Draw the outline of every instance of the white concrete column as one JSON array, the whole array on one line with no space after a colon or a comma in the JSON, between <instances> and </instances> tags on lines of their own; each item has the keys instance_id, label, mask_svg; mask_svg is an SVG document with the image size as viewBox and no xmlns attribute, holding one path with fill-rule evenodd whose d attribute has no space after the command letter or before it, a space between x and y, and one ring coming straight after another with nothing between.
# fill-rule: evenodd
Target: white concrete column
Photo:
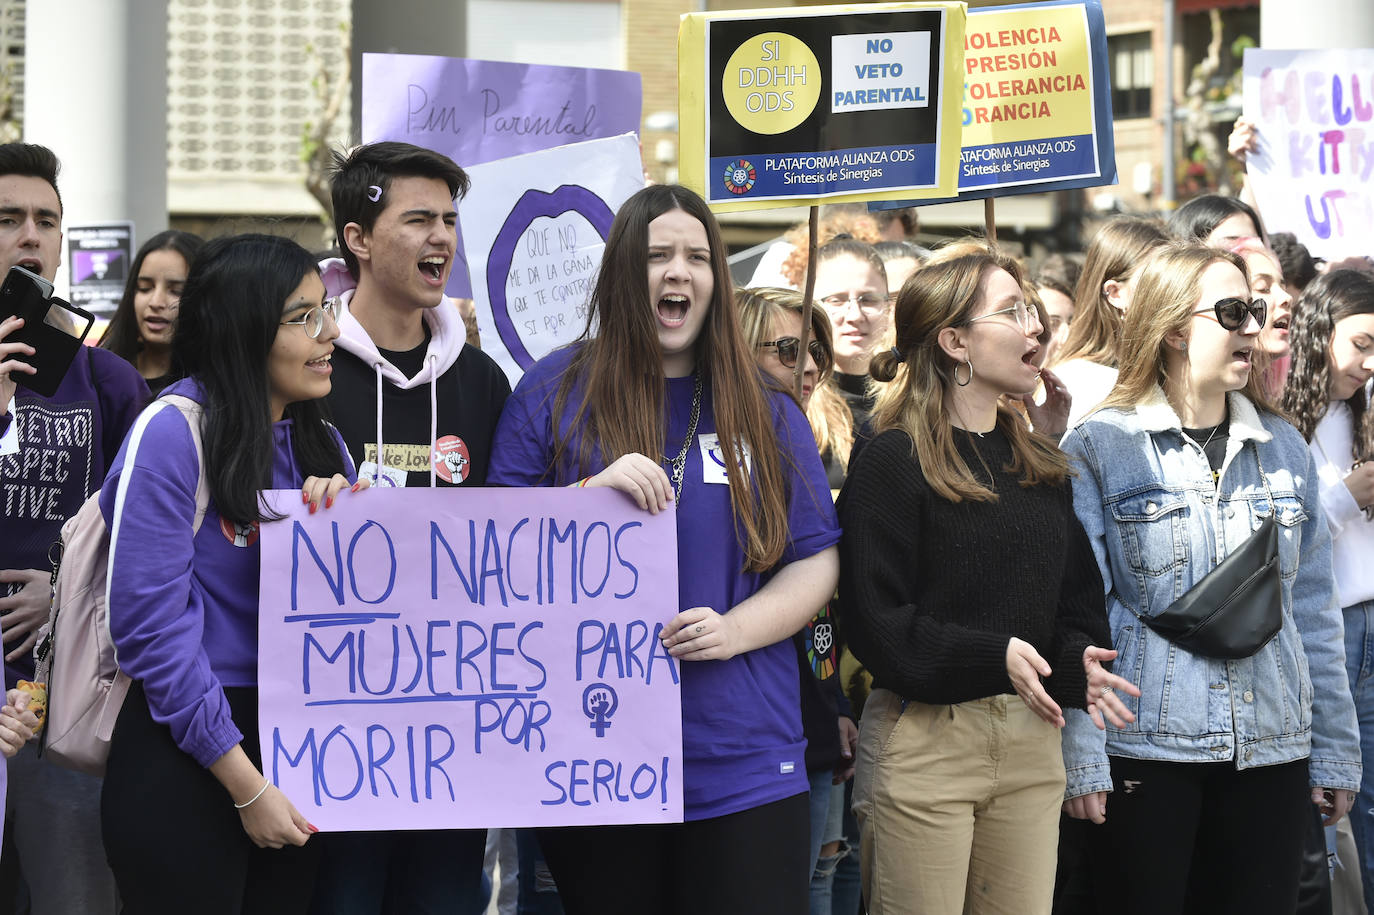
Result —
<instances>
[{"instance_id":1,"label":"white concrete column","mask_svg":"<svg viewBox=\"0 0 1374 915\"><path fill-rule=\"evenodd\" d=\"M64 224L133 219L136 244L167 227L167 0L30 0L26 6L24 140L50 147L63 163L58 182L64 205ZM59 291L65 295L67 271L65 262L58 276Z\"/></svg>"},{"instance_id":2,"label":"white concrete column","mask_svg":"<svg viewBox=\"0 0 1374 915\"><path fill-rule=\"evenodd\" d=\"M1318 5L1309 0L1262 0L1261 9L1260 45L1264 48L1277 50L1298 49L1351 49L1374 48L1374 4L1367 0L1322 0Z\"/></svg>"}]
</instances>

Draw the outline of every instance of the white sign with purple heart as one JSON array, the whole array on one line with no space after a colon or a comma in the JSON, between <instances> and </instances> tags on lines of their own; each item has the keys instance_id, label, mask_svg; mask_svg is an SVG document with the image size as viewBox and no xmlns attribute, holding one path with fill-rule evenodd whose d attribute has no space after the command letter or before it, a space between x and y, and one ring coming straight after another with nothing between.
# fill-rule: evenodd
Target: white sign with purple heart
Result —
<instances>
[{"instance_id":1,"label":"white sign with purple heart","mask_svg":"<svg viewBox=\"0 0 1374 915\"><path fill-rule=\"evenodd\" d=\"M470 167L472 188L458 211L471 273L482 348L497 361L514 386L529 366L554 349L575 340L588 327L588 303L615 212L624 201L644 185L638 138L630 134L568 145Z\"/></svg>"}]
</instances>

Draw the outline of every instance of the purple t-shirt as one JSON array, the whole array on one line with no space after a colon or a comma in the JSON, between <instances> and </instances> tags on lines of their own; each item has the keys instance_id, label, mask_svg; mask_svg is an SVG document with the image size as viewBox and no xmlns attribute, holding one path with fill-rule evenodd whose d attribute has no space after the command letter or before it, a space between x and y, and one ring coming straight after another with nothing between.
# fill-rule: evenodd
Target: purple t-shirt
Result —
<instances>
[{"instance_id":1,"label":"purple t-shirt","mask_svg":"<svg viewBox=\"0 0 1374 915\"><path fill-rule=\"evenodd\" d=\"M685 662L681 667L685 818L698 820L742 811L807 791L796 655L790 641L784 640L725 661ZM745 557L734 532L729 490L716 434L709 382L704 388L696 439L690 444L677 515L679 598L677 608L663 614L665 621L684 607L707 606L724 613L759 590L772 575L743 571ZM580 478L576 464L578 439L574 437L559 466L553 468L556 390L573 352L563 349L538 362L525 375L507 403L497 429L488 481L501 486L566 485ZM784 394L769 394L788 492L789 541L780 566L815 554L837 543L840 534L824 470L804 415ZM668 379L667 451L676 456L688 431L694 379ZM575 389L557 426L566 434L580 394ZM595 455L589 473L604 469L605 462Z\"/></svg>"}]
</instances>

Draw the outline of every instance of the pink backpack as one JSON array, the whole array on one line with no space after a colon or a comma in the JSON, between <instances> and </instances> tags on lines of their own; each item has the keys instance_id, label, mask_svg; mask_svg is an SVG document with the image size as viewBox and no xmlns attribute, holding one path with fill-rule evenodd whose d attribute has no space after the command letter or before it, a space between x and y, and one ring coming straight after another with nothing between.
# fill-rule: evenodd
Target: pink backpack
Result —
<instances>
[{"instance_id":1,"label":"pink backpack","mask_svg":"<svg viewBox=\"0 0 1374 915\"><path fill-rule=\"evenodd\" d=\"M53 597L49 618L36 649L36 680L48 683L48 711L38 751L64 767L99 776L104 774L113 729L132 680L119 669L107 614L110 533L100 509L97 490L62 527L60 552L53 571ZM201 405L181 395L164 395L143 411L130 432L125 461L132 463L149 420L167 405L181 411L188 424L200 466L192 535L199 531L210 498L205 474L200 424ZM116 519L125 500L129 475L122 474L116 496Z\"/></svg>"}]
</instances>

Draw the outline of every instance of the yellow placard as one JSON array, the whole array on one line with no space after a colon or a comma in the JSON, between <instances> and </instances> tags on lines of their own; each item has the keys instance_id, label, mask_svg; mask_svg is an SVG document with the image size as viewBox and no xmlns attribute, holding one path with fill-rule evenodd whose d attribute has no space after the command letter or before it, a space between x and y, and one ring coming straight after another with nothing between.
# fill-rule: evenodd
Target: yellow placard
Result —
<instances>
[{"instance_id":1,"label":"yellow placard","mask_svg":"<svg viewBox=\"0 0 1374 915\"><path fill-rule=\"evenodd\" d=\"M920 3L887 3L689 14L683 17L679 34L681 181L699 192L717 212L853 201L948 197L957 192L966 9L963 2L940 0Z\"/></svg>"},{"instance_id":2,"label":"yellow placard","mask_svg":"<svg viewBox=\"0 0 1374 915\"><path fill-rule=\"evenodd\" d=\"M969 17L964 40L963 146L972 147L1002 142L1088 134L1093 132L1093 89L1087 25L1082 5L980 11Z\"/></svg>"}]
</instances>

